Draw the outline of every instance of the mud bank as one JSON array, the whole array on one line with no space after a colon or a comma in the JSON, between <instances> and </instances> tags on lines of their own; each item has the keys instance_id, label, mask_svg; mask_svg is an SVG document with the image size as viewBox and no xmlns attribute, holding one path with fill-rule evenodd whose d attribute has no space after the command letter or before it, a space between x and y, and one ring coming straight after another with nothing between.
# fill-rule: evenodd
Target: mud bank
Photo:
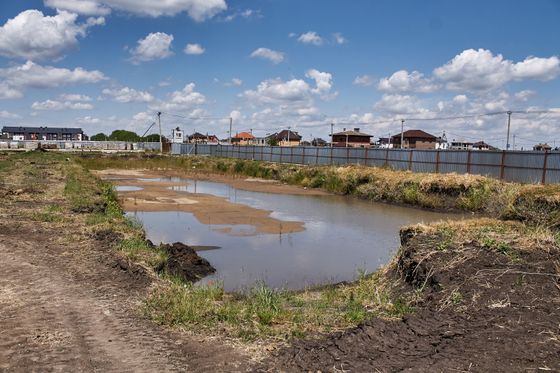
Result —
<instances>
[{"instance_id":1,"label":"mud bank","mask_svg":"<svg viewBox=\"0 0 560 373\"><path fill-rule=\"evenodd\" d=\"M165 251L168 257L166 262L159 268L156 268L159 272L164 271L169 274L176 276L187 282L195 282L206 276L215 272L215 268L205 259L199 256L194 249L186 245L176 242L178 243L161 245L160 249Z\"/></svg>"},{"instance_id":2,"label":"mud bank","mask_svg":"<svg viewBox=\"0 0 560 373\"><path fill-rule=\"evenodd\" d=\"M465 223L406 228L401 231L402 247L395 260L383 274L394 284L394 296L410 298L414 311L401 319L387 320L376 318L346 331L293 342L291 346L278 351L261 367L265 371L400 371L491 371L510 372L540 370L557 371L560 367L560 262L560 247L552 235L531 238L527 228L519 224L485 220Z\"/></svg>"}]
</instances>

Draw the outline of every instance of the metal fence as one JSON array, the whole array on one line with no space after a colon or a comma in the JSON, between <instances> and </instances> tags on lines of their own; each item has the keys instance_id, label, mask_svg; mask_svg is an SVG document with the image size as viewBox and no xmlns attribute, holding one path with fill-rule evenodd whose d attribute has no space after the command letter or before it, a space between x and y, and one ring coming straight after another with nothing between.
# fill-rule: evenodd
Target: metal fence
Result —
<instances>
[{"instance_id":1,"label":"metal fence","mask_svg":"<svg viewBox=\"0 0 560 373\"><path fill-rule=\"evenodd\" d=\"M245 146L193 144L172 144L171 154L196 155L206 155L231 158L311 165L343 165L356 164L369 166L388 167L397 170L409 170L413 172L453 173L465 173L483 175L503 180L526 183L560 183L560 152L497 151L433 150L395 149L355 148Z\"/></svg>"},{"instance_id":2,"label":"metal fence","mask_svg":"<svg viewBox=\"0 0 560 373\"><path fill-rule=\"evenodd\" d=\"M36 149L40 146L47 149L69 151L133 151L160 150L160 142L147 142L143 143L112 141L26 141L4 140L0 140L0 150L31 150Z\"/></svg>"}]
</instances>

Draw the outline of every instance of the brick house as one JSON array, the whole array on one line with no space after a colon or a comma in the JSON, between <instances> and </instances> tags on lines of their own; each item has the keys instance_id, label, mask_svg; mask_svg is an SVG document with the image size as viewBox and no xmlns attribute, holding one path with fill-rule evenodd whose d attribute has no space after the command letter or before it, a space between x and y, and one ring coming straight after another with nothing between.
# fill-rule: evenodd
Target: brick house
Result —
<instances>
[{"instance_id":1,"label":"brick house","mask_svg":"<svg viewBox=\"0 0 560 373\"><path fill-rule=\"evenodd\" d=\"M231 140L232 144L237 145L253 145L255 140L255 136L254 136L249 132L240 132L233 136Z\"/></svg>"},{"instance_id":2,"label":"brick house","mask_svg":"<svg viewBox=\"0 0 560 373\"><path fill-rule=\"evenodd\" d=\"M360 132L360 128L354 128L354 130L348 130L344 129L344 131L332 134L332 143L334 147L362 147L360 148L370 147L370 143L372 135Z\"/></svg>"},{"instance_id":3,"label":"brick house","mask_svg":"<svg viewBox=\"0 0 560 373\"><path fill-rule=\"evenodd\" d=\"M398 134L391 137L391 141L393 145L393 148L414 149L436 149L437 142L438 138L437 137L426 132L421 130L407 130L402 133L403 137L403 143L401 148L401 133Z\"/></svg>"}]
</instances>

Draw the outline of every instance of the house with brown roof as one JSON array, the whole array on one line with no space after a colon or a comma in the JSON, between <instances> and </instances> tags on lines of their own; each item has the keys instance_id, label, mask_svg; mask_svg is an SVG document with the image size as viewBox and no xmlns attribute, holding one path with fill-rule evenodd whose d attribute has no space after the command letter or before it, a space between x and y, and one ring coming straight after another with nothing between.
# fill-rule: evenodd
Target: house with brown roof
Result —
<instances>
[{"instance_id":1,"label":"house with brown roof","mask_svg":"<svg viewBox=\"0 0 560 373\"><path fill-rule=\"evenodd\" d=\"M282 130L282 131L271 136L276 140L276 141L279 146L296 146L300 145L302 138L298 133L290 130Z\"/></svg>"},{"instance_id":2,"label":"house with brown roof","mask_svg":"<svg viewBox=\"0 0 560 373\"><path fill-rule=\"evenodd\" d=\"M416 130L407 130L402 133L403 143L401 147L401 133L398 134L391 137L391 141L394 145L393 146L394 148L411 149L436 149L437 142L438 138L424 131L415 129Z\"/></svg>"},{"instance_id":3,"label":"house with brown roof","mask_svg":"<svg viewBox=\"0 0 560 373\"><path fill-rule=\"evenodd\" d=\"M332 145L335 147L362 147L360 148L370 147L370 143L372 135L360 132L360 128L355 128L352 130L347 130L345 129L341 132L336 133L332 134Z\"/></svg>"},{"instance_id":4,"label":"house with brown roof","mask_svg":"<svg viewBox=\"0 0 560 373\"><path fill-rule=\"evenodd\" d=\"M191 135L188 136L189 143L206 144L216 144L219 142L217 137L215 135L211 135L207 134L206 135L196 132Z\"/></svg>"},{"instance_id":5,"label":"house with brown roof","mask_svg":"<svg viewBox=\"0 0 560 373\"><path fill-rule=\"evenodd\" d=\"M254 144L255 136L251 135L253 134L249 132L240 132L233 136L231 140L232 144L237 145L252 145Z\"/></svg>"}]
</instances>

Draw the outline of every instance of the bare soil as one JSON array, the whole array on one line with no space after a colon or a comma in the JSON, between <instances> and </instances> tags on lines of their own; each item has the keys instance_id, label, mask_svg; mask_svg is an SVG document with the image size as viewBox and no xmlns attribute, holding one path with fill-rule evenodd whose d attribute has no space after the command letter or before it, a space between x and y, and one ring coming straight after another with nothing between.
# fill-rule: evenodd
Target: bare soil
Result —
<instances>
[{"instance_id":1,"label":"bare soil","mask_svg":"<svg viewBox=\"0 0 560 373\"><path fill-rule=\"evenodd\" d=\"M210 274L215 273L215 268L204 258L199 256L194 249L189 246L182 243L177 242L173 244L167 244L161 245L161 248L167 252L168 258L164 266L161 270L165 270L165 272L179 277L185 281L190 282L195 282Z\"/></svg>"},{"instance_id":2,"label":"bare soil","mask_svg":"<svg viewBox=\"0 0 560 373\"><path fill-rule=\"evenodd\" d=\"M155 278L144 268L128 262L116 254L109 246L117 238L108 233L86 234L79 218L71 214L61 222L43 222L31 218L33 213L40 211L48 204L64 204L53 196L60 195L64 184L60 169L41 173L32 185L21 185L24 180L15 174L3 179L0 188L2 199L0 206L0 371L13 372L45 371L126 372L185 371L215 372L246 371L249 364L248 354L224 340L211 340L165 329L146 319L141 312L142 302Z\"/></svg>"},{"instance_id":3,"label":"bare soil","mask_svg":"<svg viewBox=\"0 0 560 373\"><path fill-rule=\"evenodd\" d=\"M347 331L294 341L290 346L277 351L262 367L262 371L380 372L412 371L417 372L499 372L560 371L560 249L557 244L524 248L513 246L515 259L483 246L479 242L470 240L441 251L434 251L434 244L441 241L441 237L434 241L434 233L414 235L403 231L403 248L398 257L398 262L387 275L401 286L400 293L405 294L415 289L421 289L414 312L399 320L373 319Z\"/></svg>"}]
</instances>

